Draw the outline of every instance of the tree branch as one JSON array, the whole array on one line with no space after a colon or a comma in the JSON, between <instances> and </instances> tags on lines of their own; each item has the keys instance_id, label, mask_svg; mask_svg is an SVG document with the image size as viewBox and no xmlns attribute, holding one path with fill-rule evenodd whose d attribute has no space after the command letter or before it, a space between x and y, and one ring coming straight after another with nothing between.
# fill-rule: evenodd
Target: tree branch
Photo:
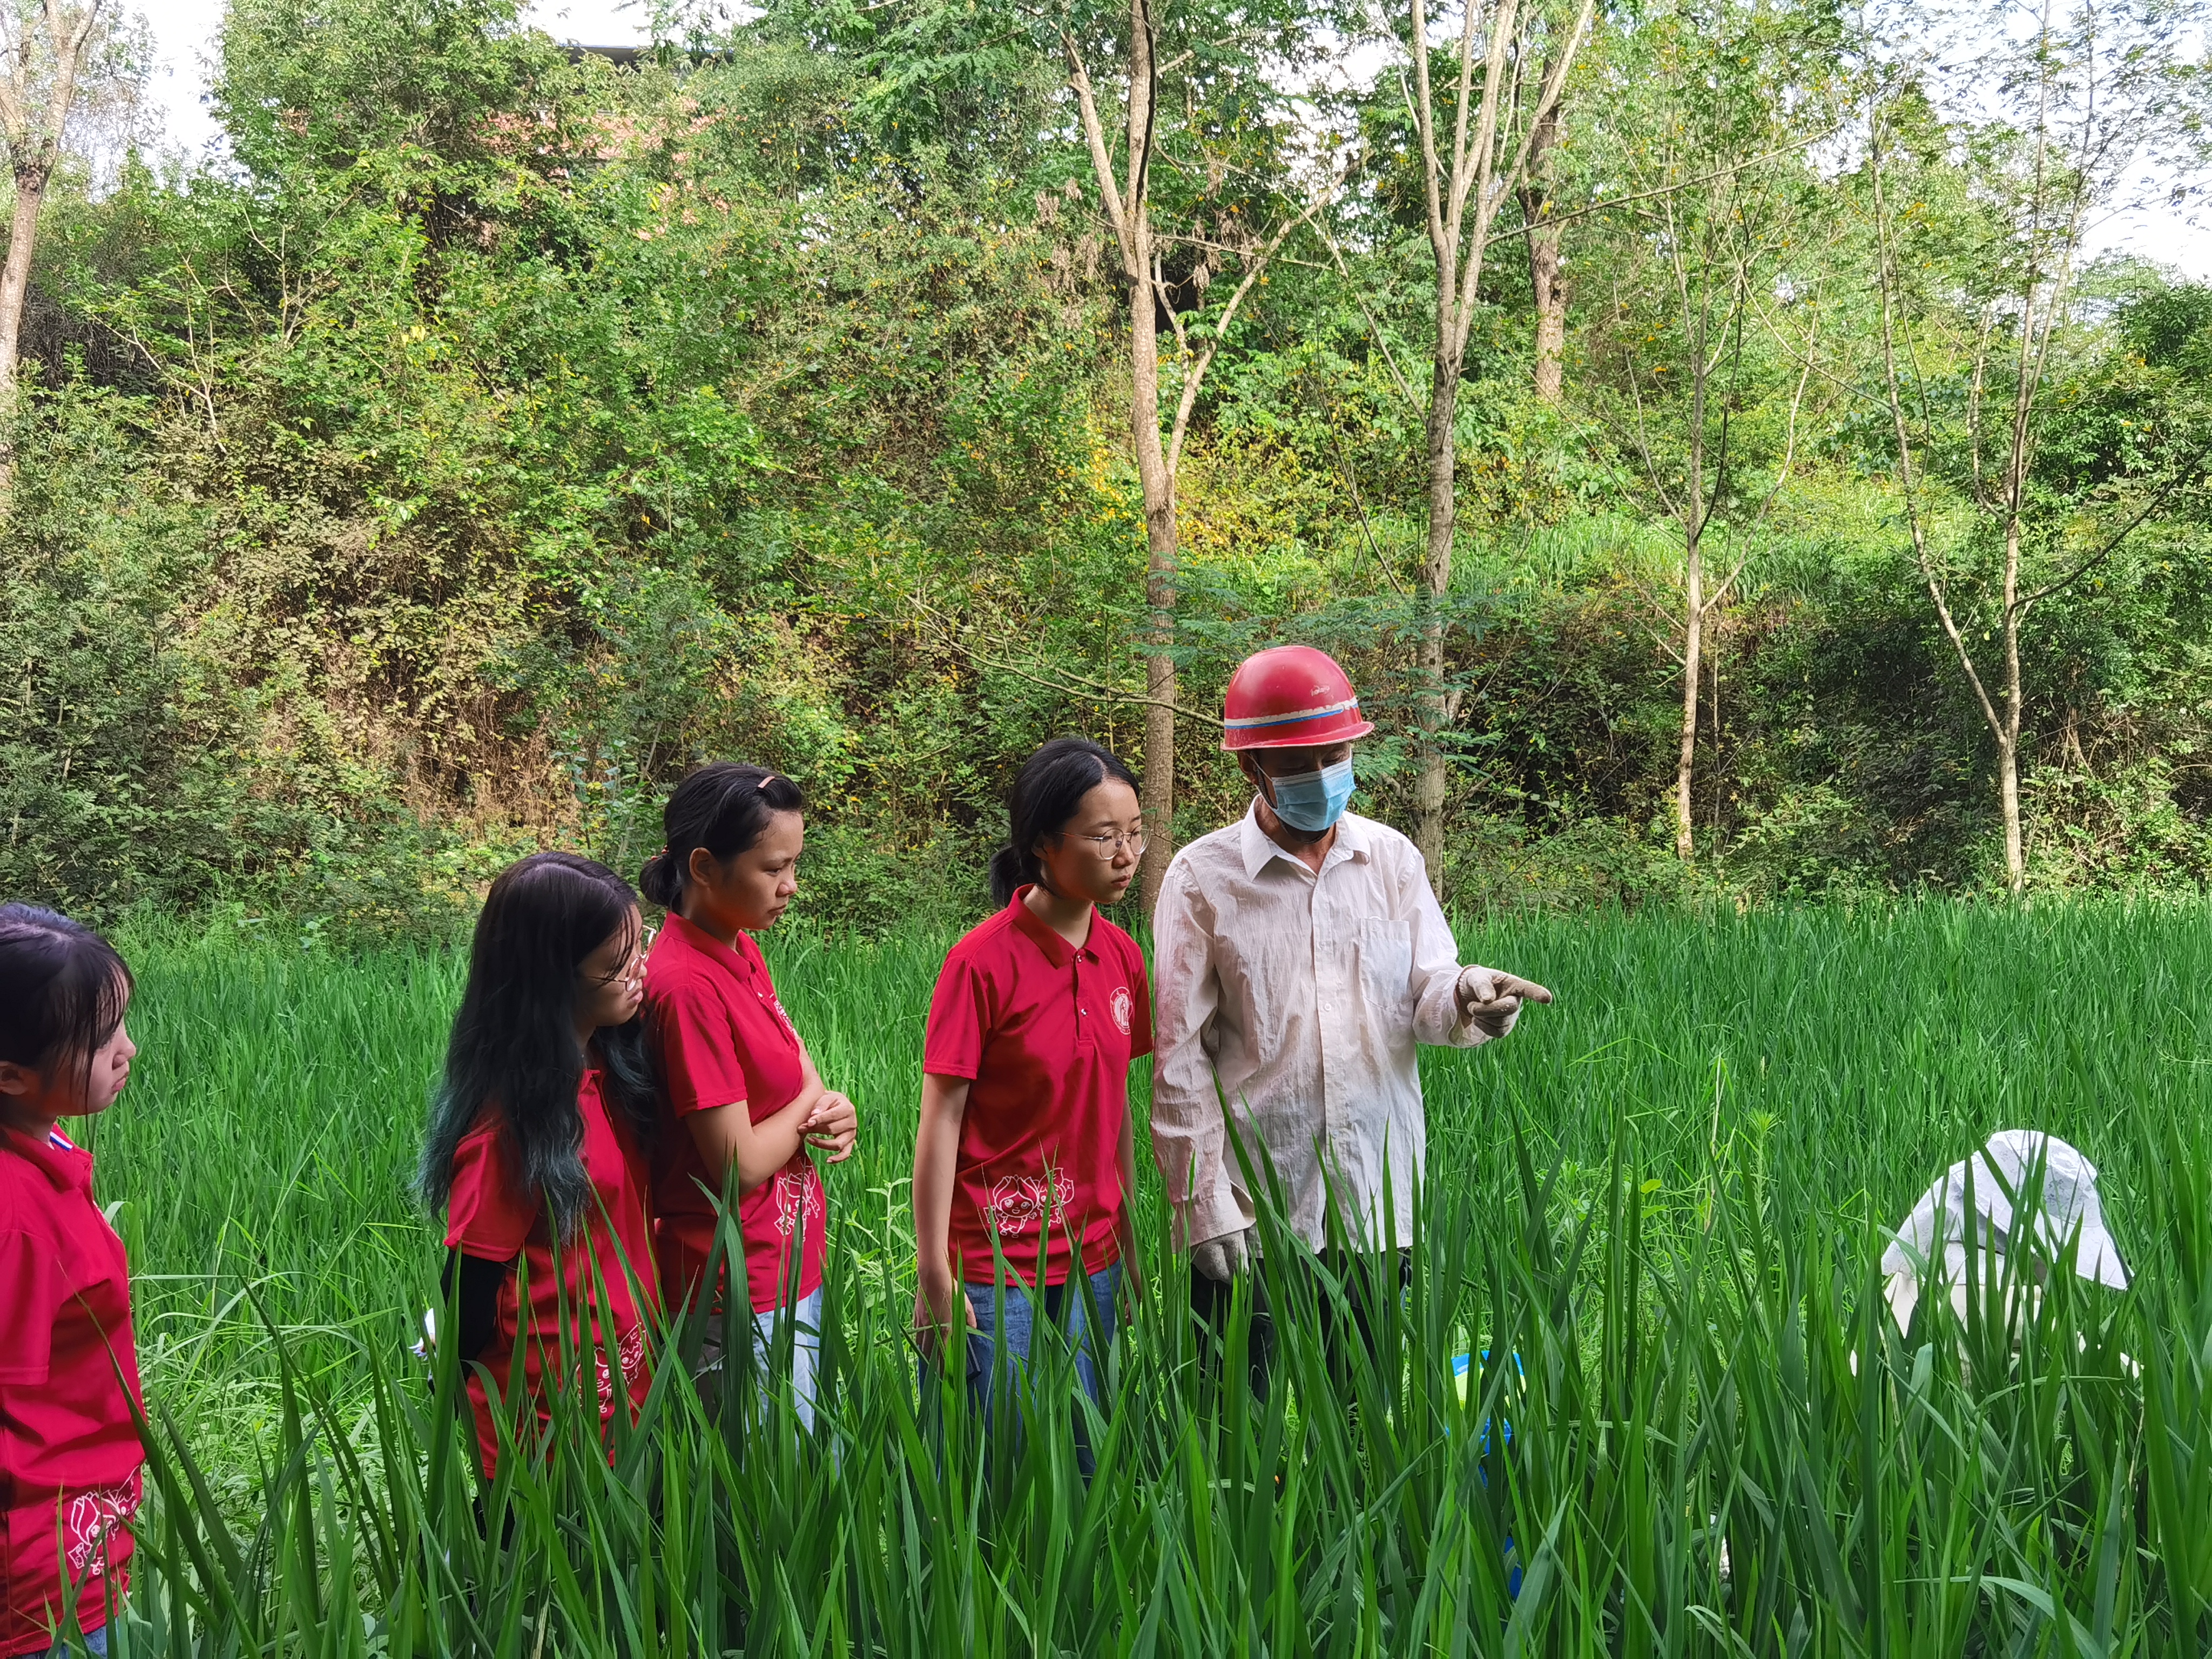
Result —
<instances>
[{"instance_id":1,"label":"tree branch","mask_svg":"<svg viewBox=\"0 0 2212 1659\"><path fill-rule=\"evenodd\" d=\"M1296 217L1283 222L1256 254L1247 258L1240 282L1225 305L1211 337L1194 365L1187 372L1170 429L1166 467L1171 477L1177 472L1181 450L1201 383L1243 300L1264 273L1277 250L1292 232L1312 218L1333 196L1341 176L1329 179ZM1179 347L1184 344L1185 334L1179 319L1175 324Z\"/></svg>"},{"instance_id":2,"label":"tree branch","mask_svg":"<svg viewBox=\"0 0 2212 1659\"><path fill-rule=\"evenodd\" d=\"M1125 270L1133 270L1136 256L1133 231L1124 206L1100 119L1091 83L1073 38L1063 31L1061 40L1069 67L1069 84L1076 94L1085 134L1109 225L1116 236Z\"/></svg>"},{"instance_id":3,"label":"tree branch","mask_svg":"<svg viewBox=\"0 0 2212 1659\"><path fill-rule=\"evenodd\" d=\"M2002 745L2005 729L1952 613L1928 548L1925 525L1914 494L1909 431L1900 399L1894 344L1895 270L1885 198L1879 114L1870 120L1869 170L1872 181L1877 241L1881 346L1886 386L1898 453L1900 489L1916 561L1944 632L1953 645L1987 724Z\"/></svg>"},{"instance_id":4,"label":"tree branch","mask_svg":"<svg viewBox=\"0 0 2212 1659\"><path fill-rule=\"evenodd\" d=\"M2096 550L2065 575L2021 598L2017 604L2017 612L2024 616L2029 606L2066 589L2107 561L2126 538L2194 475L2199 466L2212 457L2212 441L2197 450L2140 511Z\"/></svg>"},{"instance_id":5,"label":"tree branch","mask_svg":"<svg viewBox=\"0 0 2212 1659\"><path fill-rule=\"evenodd\" d=\"M1328 246L1337 270L1351 289L1375 340L1383 356L1395 386L1410 408L1419 413L1420 406L1399 368L1386 337L1367 305L1363 290L1352 277L1337 243L1324 225L1319 228L1325 244Z\"/></svg>"}]
</instances>

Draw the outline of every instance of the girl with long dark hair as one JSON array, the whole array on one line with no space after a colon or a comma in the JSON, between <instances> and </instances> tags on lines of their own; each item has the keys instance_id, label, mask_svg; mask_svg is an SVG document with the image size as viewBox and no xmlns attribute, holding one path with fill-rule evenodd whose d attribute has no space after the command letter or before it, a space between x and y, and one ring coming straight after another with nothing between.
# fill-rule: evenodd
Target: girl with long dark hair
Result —
<instances>
[{"instance_id":1,"label":"girl with long dark hair","mask_svg":"<svg viewBox=\"0 0 2212 1659\"><path fill-rule=\"evenodd\" d=\"M927 1354L940 1357L955 1331L965 1327L967 1385L987 1425L1014 1376L1029 1364L1036 1328L1049 1324L1073 1346L1077 1377L1088 1395L1103 1403L1103 1373L1125 1272L1136 1289L1130 1202L1134 1192L1133 1130L1126 1099L1128 1066L1151 1050L1149 996L1143 957L1132 938L1096 910L1127 894L1146 843L1135 779L1109 750L1083 738L1049 741L1022 767L1009 799L1009 838L990 867L997 912L950 951L937 984L926 1030L922 1099L912 1186L918 1251L916 1325ZM1087 1475L1091 1455L1079 1424L1079 1462Z\"/></svg>"},{"instance_id":2,"label":"girl with long dark hair","mask_svg":"<svg viewBox=\"0 0 2212 1659\"><path fill-rule=\"evenodd\" d=\"M725 1281L703 1283L725 1196L737 1211L756 1354L776 1352L780 1322L791 1321L792 1395L802 1423L812 1427L827 1204L810 1146L837 1163L851 1155L858 1128L852 1101L824 1085L810 1052L781 1005L753 934L775 925L797 890L797 866L804 845L804 797L793 780L755 766L720 762L697 769L678 783L664 811L666 845L643 867L641 890L669 913L646 964L648 1019L665 1085L665 1115L655 1154L654 1187L664 1293L670 1308L702 1307L710 1315L700 1380L704 1392L719 1372Z\"/></svg>"},{"instance_id":3,"label":"girl with long dark hair","mask_svg":"<svg viewBox=\"0 0 2212 1659\"><path fill-rule=\"evenodd\" d=\"M552 1420L549 1389L561 1385L565 1355L594 1372L601 1425L611 1423L619 1395L634 1419L648 1387L647 1343L659 1303L647 1205L648 1172L641 1142L652 1133L655 1094L641 1019L641 927L635 893L604 865L556 851L525 857L494 880L475 929L469 972L428 1126L418 1187L428 1208L446 1213L449 1292L458 1302L458 1343L487 1479L496 1470L502 1401L512 1422L526 1400L540 1431Z\"/></svg>"},{"instance_id":4,"label":"girl with long dark hair","mask_svg":"<svg viewBox=\"0 0 2212 1659\"><path fill-rule=\"evenodd\" d=\"M91 1652L106 1653L108 1628L127 1587L125 1564L134 1551L129 1524L141 1501L143 1453L136 1425L140 1400L125 1249L93 1196L92 1158L60 1129L61 1119L92 1117L109 1109L125 1085L137 1050L124 1025L133 980L118 953L95 932L52 911L9 903L0 907L0 1656L46 1653L72 1613Z\"/></svg>"}]
</instances>

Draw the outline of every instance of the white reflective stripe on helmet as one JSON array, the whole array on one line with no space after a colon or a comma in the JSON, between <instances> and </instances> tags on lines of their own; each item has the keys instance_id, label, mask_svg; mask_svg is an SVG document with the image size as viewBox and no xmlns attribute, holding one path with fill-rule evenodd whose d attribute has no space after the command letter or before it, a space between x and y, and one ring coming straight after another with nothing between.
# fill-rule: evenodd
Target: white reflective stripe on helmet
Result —
<instances>
[{"instance_id":1,"label":"white reflective stripe on helmet","mask_svg":"<svg viewBox=\"0 0 2212 1659\"><path fill-rule=\"evenodd\" d=\"M1286 714L1226 719L1224 725L1229 729L1245 729L1301 722L1358 709L1358 702L1356 696L1344 701Z\"/></svg>"}]
</instances>

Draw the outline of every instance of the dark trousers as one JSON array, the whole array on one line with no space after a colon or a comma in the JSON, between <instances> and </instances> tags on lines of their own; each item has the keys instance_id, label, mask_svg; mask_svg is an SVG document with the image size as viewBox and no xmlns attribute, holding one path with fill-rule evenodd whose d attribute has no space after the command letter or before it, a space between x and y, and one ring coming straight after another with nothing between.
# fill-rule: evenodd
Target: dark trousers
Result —
<instances>
[{"instance_id":1,"label":"dark trousers","mask_svg":"<svg viewBox=\"0 0 2212 1659\"><path fill-rule=\"evenodd\" d=\"M1331 1378L1348 1395L1352 1370L1348 1343L1353 1333L1371 1361L1375 1353L1373 1298L1378 1270L1387 1284L1391 1270L1377 1260L1380 1254L1323 1249L1314 1259L1344 1286L1343 1307L1320 1283L1300 1286L1296 1306L1301 1317L1309 1288L1317 1311L1322 1350ZM1210 1378L1218 1378L1226 1362L1225 1341L1237 1284L1213 1279L1193 1267L1190 1273L1191 1307L1197 1328L1201 1370ZM1247 1274L1241 1281L1255 1304L1248 1339L1247 1369L1249 1383L1255 1397L1267 1396L1273 1364L1278 1311L1271 1307L1258 1277ZM1411 1283L1411 1249L1396 1251L1396 1285L1400 1294ZM1312 1270L1301 1258L1288 1271L1304 1277Z\"/></svg>"}]
</instances>

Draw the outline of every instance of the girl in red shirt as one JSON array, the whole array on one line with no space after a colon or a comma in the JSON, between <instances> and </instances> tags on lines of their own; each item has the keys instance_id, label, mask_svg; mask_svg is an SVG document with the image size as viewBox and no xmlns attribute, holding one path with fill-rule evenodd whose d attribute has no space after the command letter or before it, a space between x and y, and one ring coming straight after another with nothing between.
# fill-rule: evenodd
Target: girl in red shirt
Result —
<instances>
[{"instance_id":1,"label":"girl in red shirt","mask_svg":"<svg viewBox=\"0 0 2212 1659\"><path fill-rule=\"evenodd\" d=\"M916 1323L927 1355L936 1356L953 1329L965 1326L967 1387L988 1431L994 1401L1028 1364L1037 1323L1050 1323L1072 1344L1079 1385L1098 1403L1124 1269L1138 1289L1129 1201L1134 1192L1133 1132L1126 1100L1129 1064L1151 1052L1149 994L1142 955L1131 937L1095 910L1127 893L1146 842L1135 779L1108 750L1080 738L1047 743L1021 769L1010 799L1010 838L990 867L998 913L966 935L948 953L933 998L925 1041L923 1092L912 1187L918 1253ZM1078 1419L1078 1462L1087 1477L1092 1457Z\"/></svg>"},{"instance_id":2,"label":"girl in red shirt","mask_svg":"<svg viewBox=\"0 0 2212 1659\"><path fill-rule=\"evenodd\" d=\"M552 852L524 858L494 880L476 927L467 979L429 1120L418 1183L427 1207L447 1215L447 1285L485 1478L495 1473L502 1425L519 1444L526 1430L517 1416L525 1401L534 1407L535 1440L552 1421L549 1389L562 1387L568 1362L594 1380L602 1431L611 1423L619 1395L634 1420L648 1389L648 1331L659 1307L641 1138L650 1134L655 1099L641 1021L641 924L635 893L613 871L576 854Z\"/></svg>"},{"instance_id":3,"label":"girl in red shirt","mask_svg":"<svg viewBox=\"0 0 2212 1659\"><path fill-rule=\"evenodd\" d=\"M72 1613L90 1652L106 1653L108 1625L121 1604L133 1545L128 1525L141 1500L143 1455L134 1414L140 1400L125 1249L92 1195L92 1155L71 1144L58 1121L103 1113L124 1088L136 1050L124 1026L132 978L112 947L89 929L50 911L13 903L0 907L0 1329L8 1334L0 1347L0 1656L47 1652Z\"/></svg>"},{"instance_id":4,"label":"girl in red shirt","mask_svg":"<svg viewBox=\"0 0 2212 1659\"><path fill-rule=\"evenodd\" d=\"M854 1107L844 1094L827 1088L778 999L753 934L775 925L797 891L796 866L804 845L803 795L793 780L754 766L716 762L683 779L665 808L665 846L643 867L642 892L669 912L646 965L646 1005L666 1103L654 1160L653 1188L665 1299L671 1309L699 1308L708 1317L699 1383L709 1404L719 1403L725 1279L702 1284L726 1196L737 1214L756 1358L763 1364L789 1341L793 1398L802 1423L812 1428L827 1205L810 1146L839 1163L851 1154L858 1130Z\"/></svg>"}]
</instances>

